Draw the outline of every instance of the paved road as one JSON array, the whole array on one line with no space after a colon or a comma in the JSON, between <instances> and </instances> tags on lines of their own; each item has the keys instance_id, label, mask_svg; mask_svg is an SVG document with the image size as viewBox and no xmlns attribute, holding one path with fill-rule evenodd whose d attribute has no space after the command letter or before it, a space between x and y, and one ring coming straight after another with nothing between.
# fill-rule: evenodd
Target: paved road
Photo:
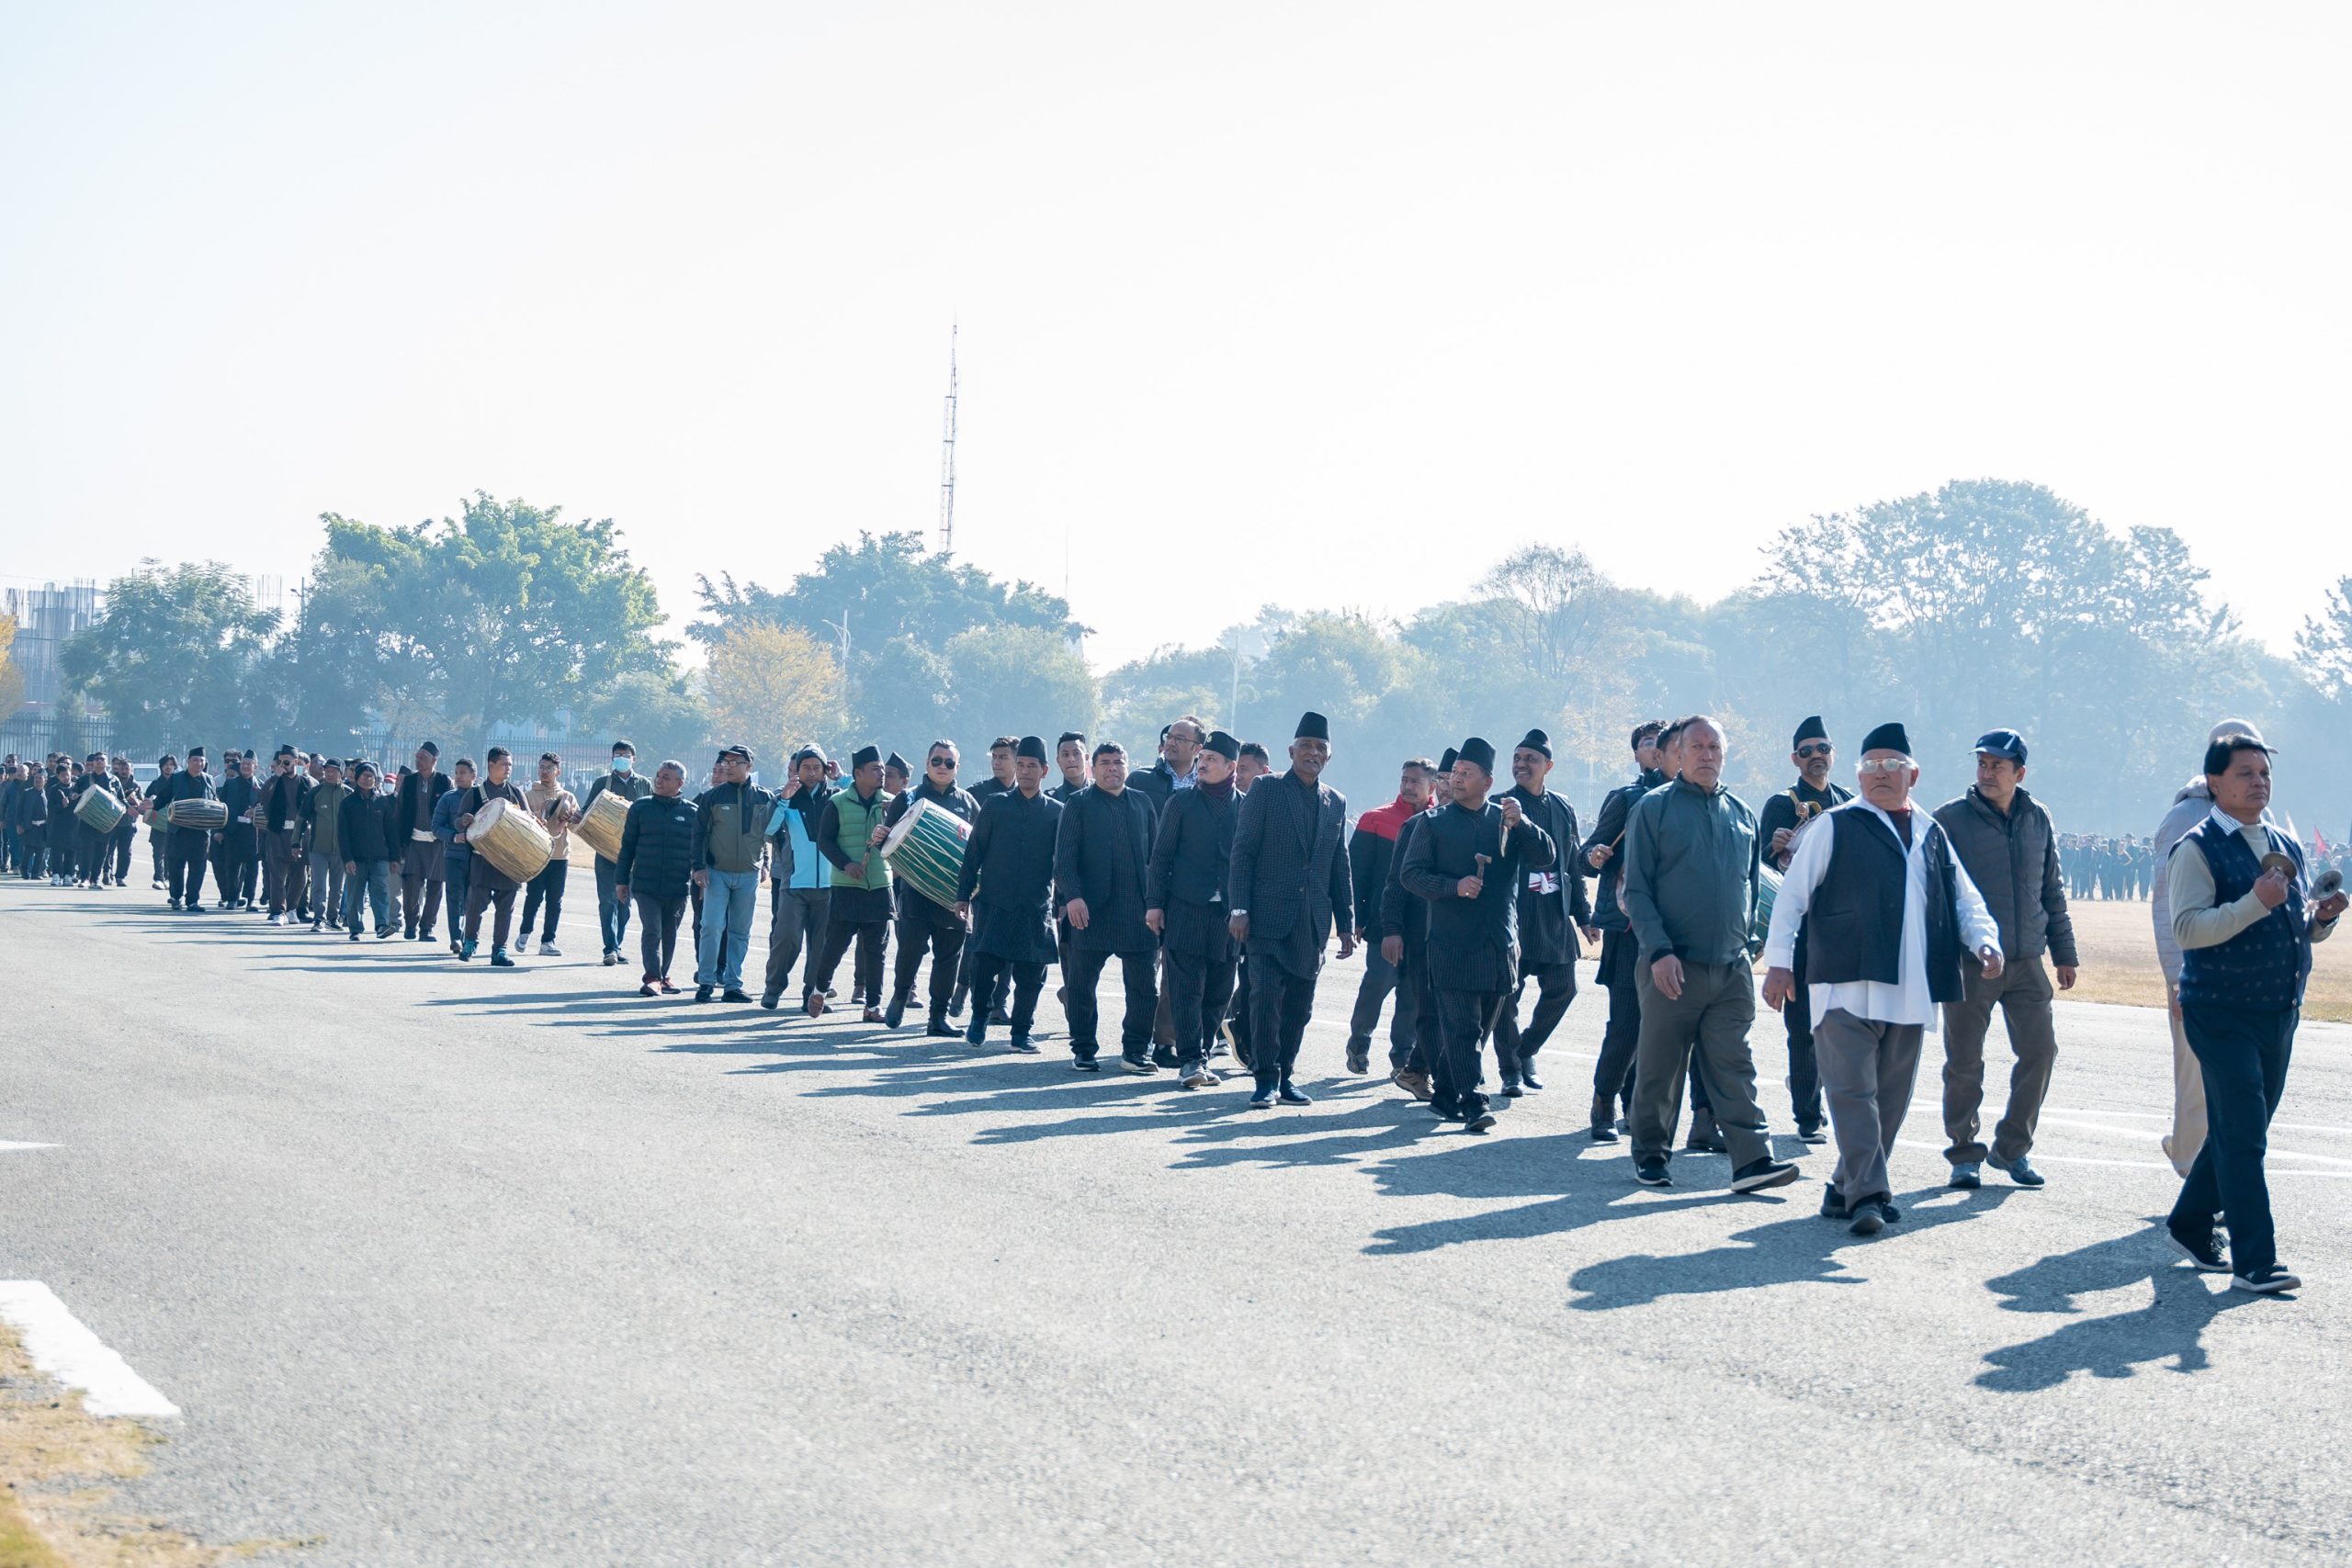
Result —
<instances>
[{"instance_id":1,"label":"paved road","mask_svg":"<svg viewBox=\"0 0 2352 1568\"><path fill-rule=\"evenodd\" d=\"M2285 1257L2314 1281L2299 1302L2233 1297L2174 1266L2151 1226L2175 1185L2153 1146L2165 1094L2161 1021L2134 1010L2066 1008L2041 1192L1944 1193L1931 1106L1895 1174L1910 1217L1872 1243L1814 1217L1824 1155L1785 1200L1728 1197L1722 1159L1684 1156L1671 1192L1635 1189L1626 1155L1578 1136L1600 1009L1579 1002L1551 1056L1554 1086L1484 1140L1443 1129L1384 1083L1336 1076L1353 964L1333 968L1309 1048L1311 1110L1250 1115L1235 1091L1204 1094L860 1026L634 998L591 959L462 969L424 949L273 931L254 918L169 918L146 893L72 894L0 883L0 957L14 983L0 1138L62 1146L0 1154L0 1278L40 1279L187 1414L130 1505L216 1539L320 1536L311 1564L1690 1562L2344 1561L2352 1551L2352 1495L2339 1435L2352 1386L2352 1076L2344 1028L2307 1029L2274 1163Z\"/></svg>"}]
</instances>

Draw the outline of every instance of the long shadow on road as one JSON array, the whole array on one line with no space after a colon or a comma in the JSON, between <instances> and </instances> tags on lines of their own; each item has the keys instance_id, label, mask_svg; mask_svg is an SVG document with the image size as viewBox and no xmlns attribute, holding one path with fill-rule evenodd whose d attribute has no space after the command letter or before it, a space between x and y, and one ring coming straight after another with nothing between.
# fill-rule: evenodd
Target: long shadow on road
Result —
<instances>
[{"instance_id":1,"label":"long shadow on road","mask_svg":"<svg viewBox=\"0 0 2352 1568\"><path fill-rule=\"evenodd\" d=\"M1975 1380L1977 1386L2002 1393L2032 1393L2061 1385L2079 1371L2105 1380L2132 1377L2140 1368L2163 1365L2175 1373L2195 1373L2210 1364L2201 1340L2205 1329L2221 1313L2254 1303L2256 1297L2224 1289L2217 1291L2167 1250L2160 1221L2151 1220L2150 1228L2049 1257L1986 1282L2007 1311L2064 1315L2070 1320L2046 1336L1986 1352L1987 1368ZM2086 1316L2078 1298L2143 1284L2152 1287L2152 1300L2135 1310L2102 1316Z\"/></svg>"}]
</instances>

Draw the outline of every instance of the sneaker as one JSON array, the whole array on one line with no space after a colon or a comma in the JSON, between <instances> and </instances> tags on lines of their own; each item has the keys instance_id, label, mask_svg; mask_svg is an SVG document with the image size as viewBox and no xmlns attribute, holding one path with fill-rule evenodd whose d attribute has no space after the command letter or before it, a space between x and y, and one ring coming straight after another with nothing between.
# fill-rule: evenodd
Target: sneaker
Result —
<instances>
[{"instance_id":1,"label":"sneaker","mask_svg":"<svg viewBox=\"0 0 2352 1568\"><path fill-rule=\"evenodd\" d=\"M650 979L640 984L637 993L641 997L652 998L658 995L655 984Z\"/></svg>"},{"instance_id":2,"label":"sneaker","mask_svg":"<svg viewBox=\"0 0 2352 1568\"><path fill-rule=\"evenodd\" d=\"M503 949L494 947L489 961L490 967L516 967L514 960L511 958Z\"/></svg>"},{"instance_id":3,"label":"sneaker","mask_svg":"<svg viewBox=\"0 0 2352 1568\"><path fill-rule=\"evenodd\" d=\"M1204 1065L1195 1065L1184 1071L1180 1080L1180 1089L1189 1090L1216 1087L1220 1081L1217 1076Z\"/></svg>"},{"instance_id":4,"label":"sneaker","mask_svg":"<svg viewBox=\"0 0 2352 1568\"><path fill-rule=\"evenodd\" d=\"M1775 1161L1766 1156L1740 1168L1733 1173L1732 1190L1742 1193L1753 1192L1791 1184L1798 1178L1799 1170L1794 1163Z\"/></svg>"},{"instance_id":5,"label":"sneaker","mask_svg":"<svg viewBox=\"0 0 2352 1568\"><path fill-rule=\"evenodd\" d=\"M1903 1212L1886 1194L1881 1194L1876 1200L1877 1206L1883 1220L1890 1224L1901 1222L1904 1217Z\"/></svg>"},{"instance_id":6,"label":"sneaker","mask_svg":"<svg viewBox=\"0 0 2352 1568\"><path fill-rule=\"evenodd\" d=\"M470 961L478 951L476 940L468 939L458 943L458 957L462 961Z\"/></svg>"},{"instance_id":7,"label":"sneaker","mask_svg":"<svg viewBox=\"0 0 2352 1568\"><path fill-rule=\"evenodd\" d=\"M167 885L162 880L158 879L151 883L151 890L164 890Z\"/></svg>"},{"instance_id":8,"label":"sneaker","mask_svg":"<svg viewBox=\"0 0 2352 1568\"><path fill-rule=\"evenodd\" d=\"M1498 1119L1491 1111L1481 1109L1467 1115L1464 1123L1465 1131L1472 1134L1483 1134L1495 1125Z\"/></svg>"},{"instance_id":9,"label":"sneaker","mask_svg":"<svg viewBox=\"0 0 2352 1568\"><path fill-rule=\"evenodd\" d=\"M1017 1034L1012 1036L1009 1043L1009 1048L1014 1053L1029 1055L1040 1055L1039 1049L1030 1035Z\"/></svg>"},{"instance_id":10,"label":"sneaker","mask_svg":"<svg viewBox=\"0 0 2352 1568\"><path fill-rule=\"evenodd\" d=\"M2272 1294L2297 1290L2302 1286L2300 1279L2280 1265L2274 1264L2251 1274L2233 1275L2231 1283L2233 1289L2258 1294Z\"/></svg>"},{"instance_id":11,"label":"sneaker","mask_svg":"<svg viewBox=\"0 0 2352 1568\"><path fill-rule=\"evenodd\" d=\"M361 942L361 934L356 929L350 932L348 939L353 944Z\"/></svg>"},{"instance_id":12,"label":"sneaker","mask_svg":"<svg viewBox=\"0 0 2352 1568\"><path fill-rule=\"evenodd\" d=\"M1289 1079L1283 1079L1278 1086L1277 1096L1281 1103L1295 1106L1305 1106L1312 1103L1310 1097L1296 1089Z\"/></svg>"},{"instance_id":13,"label":"sneaker","mask_svg":"<svg viewBox=\"0 0 2352 1568\"><path fill-rule=\"evenodd\" d=\"M276 927L283 926L286 922L283 914L273 914L268 916L266 923L271 926Z\"/></svg>"},{"instance_id":14,"label":"sneaker","mask_svg":"<svg viewBox=\"0 0 2352 1568\"><path fill-rule=\"evenodd\" d=\"M1797 1137L1808 1146L1822 1146L1827 1143L1827 1134L1819 1124L1807 1125L1800 1124L1797 1130Z\"/></svg>"},{"instance_id":15,"label":"sneaker","mask_svg":"<svg viewBox=\"0 0 2352 1568\"><path fill-rule=\"evenodd\" d=\"M977 1016L961 1031L962 1037L968 1045L976 1047L984 1045L986 1034L986 1020Z\"/></svg>"},{"instance_id":16,"label":"sneaker","mask_svg":"<svg viewBox=\"0 0 2352 1568\"><path fill-rule=\"evenodd\" d=\"M1878 1235L1884 1229L1885 1220L1876 1201L1864 1199L1852 1206L1849 1233L1858 1236L1867 1237Z\"/></svg>"},{"instance_id":17,"label":"sneaker","mask_svg":"<svg viewBox=\"0 0 2352 1568\"><path fill-rule=\"evenodd\" d=\"M538 944L537 954L543 957L559 957L562 955L560 950L549 942L543 941Z\"/></svg>"},{"instance_id":18,"label":"sneaker","mask_svg":"<svg viewBox=\"0 0 2352 1568\"><path fill-rule=\"evenodd\" d=\"M2005 1165L1997 1160L1991 1162L2007 1175L2015 1185L2030 1190L2046 1186L2046 1179L2031 1165L2026 1156L2022 1156Z\"/></svg>"},{"instance_id":19,"label":"sneaker","mask_svg":"<svg viewBox=\"0 0 2352 1568\"><path fill-rule=\"evenodd\" d=\"M1247 1108L1252 1110L1270 1110L1275 1108L1277 1092L1273 1086L1261 1086L1255 1089L1247 1101Z\"/></svg>"},{"instance_id":20,"label":"sneaker","mask_svg":"<svg viewBox=\"0 0 2352 1568\"><path fill-rule=\"evenodd\" d=\"M607 949L602 954L601 961L602 966L616 966L622 961L618 951ZM770 1006L775 1005L771 1001Z\"/></svg>"},{"instance_id":21,"label":"sneaker","mask_svg":"<svg viewBox=\"0 0 2352 1568\"><path fill-rule=\"evenodd\" d=\"M1635 1180L1641 1185L1661 1188L1671 1186L1671 1182L1667 1161L1661 1158L1652 1158L1637 1163L1634 1174Z\"/></svg>"},{"instance_id":22,"label":"sneaker","mask_svg":"<svg viewBox=\"0 0 2352 1568\"><path fill-rule=\"evenodd\" d=\"M1726 1153L1726 1146L1711 1110L1694 1112L1690 1132L1684 1146L1685 1152L1712 1153Z\"/></svg>"},{"instance_id":23,"label":"sneaker","mask_svg":"<svg viewBox=\"0 0 2352 1568\"><path fill-rule=\"evenodd\" d=\"M418 932L415 925L407 925L402 928L402 940L414 941L418 939Z\"/></svg>"},{"instance_id":24,"label":"sneaker","mask_svg":"<svg viewBox=\"0 0 2352 1568\"><path fill-rule=\"evenodd\" d=\"M1391 1081L1419 1101L1427 1102L1431 1100L1434 1090L1429 1075L1401 1068L1391 1076Z\"/></svg>"},{"instance_id":25,"label":"sneaker","mask_svg":"<svg viewBox=\"0 0 2352 1568\"><path fill-rule=\"evenodd\" d=\"M1520 1098L1523 1092L1521 1080L1516 1077L1505 1077L1502 1082L1498 1091L1502 1097L1515 1099Z\"/></svg>"},{"instance_id":26,"label":"sneaker","mask_svg":"<svg viewBox=\"0 0 2352 1568\"><path fill-rule=\"evenodd\" d=\"M749 1004L752 998L745 992L740 988L729 988L722 991L720 998L723 1002L738 1004Z\"/></svg>"},{"instance_id":27,"label":"sneaker","mask_svg":"<svg viewBox=\"0 0 2352 1568\"><path fill-rule=\"evenodd\" d=\"M715 987L698 984L695 988L693 1000L697 1003L709 1003L715 993Z\"/></svg>"},{"instance_id":28,"label":"sneaker","mask_svg":"<svg viewBox=\"0 0 2352 1568\"><path fill-rule=\"evenodd\" d=\"M2228 1273L2230 1269L2219 1235L2209 1230L2203 1236L2184 1236L2167 1225L2166 1234L2171 1246L2195 1266L2196 1271L2206 1273Z\"/></svg>"},{"instance_id":29,"label":"sneaker","mask_svg":"<svg viewBox=\"0 0 2352 1568\"><path fill-rule=\"evenodd\" d=\"M1974 1161L1960 1161L1953 1164L1948 1180L1949 1188L1962 1190L1978 1190L1982 1185L1979 1163Z\"/></svg>"},{"instance_id":30,"label":"sneaker","mask_svg":"<svg viewBox=\"0 0 2352 1568\"><path fill-rule=\"evenodd\" d=\"M780 1004L780 996L776 993L763 991L759 999L759 1006L765 1010L776 1010Z\"/></svg>"},{"instance_id":31,"label":"sneaker","mask_svg":"<svg viewBox=\"0 0 2352 1568\"><path fill-rule=\"evenodd\" d=\"M659 978L657 984L662 994L667 996L673 996L680 994L680 988L673 984L668 976L664 976Z\"/></svg>"},{"instance_id":32,"label":"sneaker","mask_svg":"<svg viewBox=\"0 0 2352 1568\"><path fill-rule=\"evenodd\" d=\"M1821 1218L1835 1220L1842 1220L1849 1217L1849 1207L1834 1183L1825 1183L1825 1193L1819 1212Z\"/></svg>"},{"instance_id":33,"label":"sneaker","mask_svg":"<svg viewBox=\"0 0 2352 1568\"><path fill-rule=\"evenodd\" d=\"M1071 1071L1082 1073L1098 1073L1102 1069L1098 1060L1092 1057L1074 1057L1071 1064Z\"/></svg>"},{"instance_id":34,"label":"sneaker","mask_svg":"<svg viewBox=\"0 0 2352 1568\"><path fill-rule=\"evenodd\" d=\"M1123 1071L1131 1075L1147 1076L1154 1074L1159 1070L1156 1065L1148 1057L1123 1053L1120 1061Z\"/></svg>"},{"instance_id":35,"label":"sneaker","mask_svg":"<svg viewBox=\"0 0 2352 1568\"><path fill-rule=\"evenodd\" d=\"M388 927L377 932L378 940L382 941L390 940L396 933L392 928Z\"/></svg>"}]
</instances>

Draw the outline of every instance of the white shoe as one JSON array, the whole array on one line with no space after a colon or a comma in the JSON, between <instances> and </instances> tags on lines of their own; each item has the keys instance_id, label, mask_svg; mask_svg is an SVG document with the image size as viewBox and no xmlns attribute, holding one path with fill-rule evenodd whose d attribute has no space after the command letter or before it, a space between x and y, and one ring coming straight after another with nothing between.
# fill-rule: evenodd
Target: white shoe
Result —
<instances>
[{"instance_id":1,"label":"white shoe","mask_svg":"<svg viewBox=\"0 0 2352 1568\"><path fill-rule=\"evenodd\" d=\"M282 926L285 922L283 914L273 914L268 917L266 923L272 926Z\"/></svg>"},{"instance_id":2,"label":"white shoe","mask_svg":"<svg viewBox=\"0 0 2352 1568\"><path fill-rule=\"evenodd\" d=\"M538 945L538 955L550 957L561 956L560 951L550 942L543 942Z\"/></svg>"}]
</instances>

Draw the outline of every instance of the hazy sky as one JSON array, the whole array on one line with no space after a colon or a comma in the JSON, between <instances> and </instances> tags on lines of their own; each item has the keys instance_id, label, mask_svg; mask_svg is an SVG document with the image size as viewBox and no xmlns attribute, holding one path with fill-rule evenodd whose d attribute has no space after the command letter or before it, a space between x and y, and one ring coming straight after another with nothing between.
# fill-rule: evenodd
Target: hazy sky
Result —
<instances>
[{"instance_id":1,"label":"hazy sky","mask_svg":"<svg viewBox=\"0 0 2352 1568\"><path fill-rule=\"evenodd\" d=\"M959 554L1070 593L1100 663L1215 632L1264 603L1399 612L1453 592L1524 539L1579 544L1620 579L1713 598L1747 579L1770 532L1803 516L1982 474L2041 480L2109 522L2177 527L2253 629L2279 645L2352 559L2343 526L2352 238L2343 6L1657 5L494 5L12 6L0 10L0 577L108 576L152 554L299 577L326 509L387 524L447 514L476 487L616 520L682 621L696 570L776 582L854 531L933 526L949 321L963 322Z\"/></svg>"}]
</instances>

